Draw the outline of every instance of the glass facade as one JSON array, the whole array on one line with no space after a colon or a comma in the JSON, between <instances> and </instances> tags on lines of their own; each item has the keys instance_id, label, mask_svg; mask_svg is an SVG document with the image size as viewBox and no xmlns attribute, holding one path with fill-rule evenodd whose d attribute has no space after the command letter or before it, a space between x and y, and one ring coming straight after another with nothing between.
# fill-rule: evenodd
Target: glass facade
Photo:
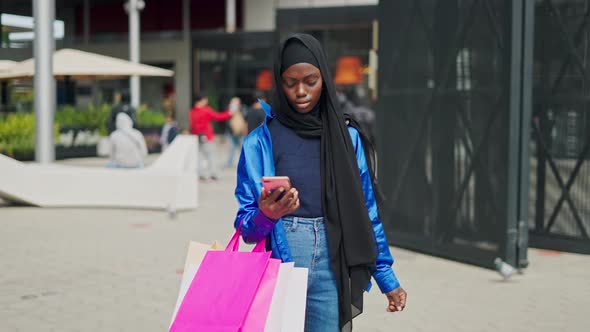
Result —
<instances>
[{"instance_id":1,"label":"glass facade","mask_svg":"<svg viewBox=\"0 0 590 332\"><path fill-rule=\"evenodd\" d=\"M225 107L231 98L235 96L240 97L244 103L248 105L254 102L254 97L259 91L257 84L257 79L262 72L266 70L272 70L272 50L269 48L227 49L199 48L194 50L195 52L194 62L196 67L195 74L194 88L196 93L205 94L209 96L210 104L213 108L220 110Z\"/></svg>"}]
</instances>

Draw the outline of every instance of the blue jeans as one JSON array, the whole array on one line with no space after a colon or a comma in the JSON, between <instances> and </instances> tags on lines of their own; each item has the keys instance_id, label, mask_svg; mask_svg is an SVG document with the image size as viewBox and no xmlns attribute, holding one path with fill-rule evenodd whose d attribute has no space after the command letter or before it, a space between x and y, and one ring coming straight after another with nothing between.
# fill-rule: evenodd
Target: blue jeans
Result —
<instances>
[{"instance_id":1,"label":"blue jeans","mask_svg":"<svg viewBox=\"0 0 590 332\"><path fill-rule=\"evenodd\" d=\"M106 167L109 168L125 168L129 169L140 168L144 168L144 165L142 161L138 166L134 167L128 167L117 164L114 160L109 160Z\"/></svg>"},{"instance_id":2,"label":"blue jeans","mask_svg":"<svg viewBox=\"0 0 590 332\"><path fill-rule=\"evenodd\" d=\"M240 151L241 142L242 140L242 136L237 135L239 136L232 135L231 133L227 136L229 136L230 144L230 150L227 162L226 163L226 167L229 168L233 167L234 161L234 160L236 153Z\"/></svg>"},{"instance_id":3,"label":"blue jeans","mask_svg":"<svg viewBox=\"0 0 590 332\"><path fill-rule=\"evenodd\" d=\"M283 221L290 250L296 267L304 267L309 269L305 328L305 332L339 332L338 295L336 281L330 265L325 227L322 217L314 218L284 217Z\"/></svg>"},{"instance_id":4,"label":"blue jeans","mask_svg":"<svg viewBox=\"0 0 590 332\"><path fill-rule=\"evenodd\" d=\"M198 169L198 173L199 177L203 179L207 179L211 177L218 177L218 173L216 155L216 147L214 141L208 141L204 135L199 135L199 145L198 149L199 153Z\"/></svg>"}]
</instances>

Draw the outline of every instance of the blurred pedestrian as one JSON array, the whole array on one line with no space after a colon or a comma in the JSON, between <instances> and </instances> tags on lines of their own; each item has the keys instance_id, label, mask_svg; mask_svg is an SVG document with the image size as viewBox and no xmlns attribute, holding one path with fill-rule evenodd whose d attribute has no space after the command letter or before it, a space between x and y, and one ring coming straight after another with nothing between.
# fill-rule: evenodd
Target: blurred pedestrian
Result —
<instances>
[{"instance_id":1,"label":"blurred pedestrian","mask_svg":"<svg viewBox=\"0 0 590 332\"><path fill-rule=\"evenodd\" d=\"M124 113L128 115L132 121L133 127L135 127L136 123L136 110L131 106L130 101L130 95L128 90L123 90L120 94L116 96L116 101L115 105L112 109L107 120L107 130L110 135L116 128L116 118L119 113Z\"/></svg>"},{"instance_id":2,"label":"blurred pedestrian","mask_svg":"<svg viewBox=\"0 0 590 332\"><path fill-rule=\"evenodd\" d=\"M165 151L172 142L175 139L179 132L178 125L174 118L174 114L169 114L166 118L166 122L163 127L160 138L160 143L162 148L162 152Z\"/></svg>"},{"instance_id":3,"label":"blurred pedestrian","mask_svg":"<svg viewBox=\"0 0 590 332\"><path fill-rule=\"evenodd\" d=\"M387 299L386 311L392 312L404 310L407 297L392 269L393 260L378 212L381 201L375 177L374 152L363 131L353 119L345 117L339 105L326 56L320 43L310 34L294 34L281 45L275 65L275 91L271 100L272 112L269 104L263 104L268 114L265 123L246 137L237 171L238 177L235 193L239 206L234 226L241 227L241 235L248 244L267 239L273 256L309 269L305 325L305 332L351 331L353 317L363 312L363 294L370 286L370 280L372 275ZM262 176L289 176L291 184L289 188L280 188L271 193L262 188Z\"/></svg>"},{"instance_id":4,"label":"blurred pedestrian","mask_svg":"<svg viewBox=\"0 0 590 332\"><path fill-rule=\"evenodd\" d=\"M240 98L235 97L230 100L229 109L232 113L232 115L228 122L228 134L230 142L230 148L228 158L225 167L230 168L234 167L234 161L236 153L240 150L241 145L243 137L247 135L247 124L244 115L245 109L241 102Z\"/></svg>"},{"instance_id":5,"label":"blurred pedestrian","mask_svg":"<svg viewBox=\"0 0 590 332\"><path fill-rule=\"evenodd\" d=\"M116 116L116 130L111 133L109 137L111 149L110 150L110 159L108 167L113 168L143 168L145 163L145 157L147 156L148 152L145 140L141 132L133 128L133 124L131 119L126 113L122 112Z\"/></svg>"},{"instance_id":6,"label":"blurred pedestrian","mask_svg":"<svg viewBox=\"0 0 590 332\"><path fill-rule=\"evenodd\" d=\"M264 121L266 115L259 101L260 100L266 103L267 99L265 95L260 94L255 95L256 100L249 109L246 115L246 120L247 124L248 134L261 125Z\"/></svg>"},{"instance_id":7,"label":"blurred pedestrian","mask_svg":"<svg viewBox=\"0 0 590 332\"><path fill-rule=\"evenodd\" d=\"M194 106L190 112L190 127L193 134L198 136L199 142L199 178L204 181L209 179L214 180L218 180L218 171L216 163L216 148L214 140L215 136L211 121L226 121L230 119L232 115L232 111L218 112L208 105L208 96L196 96Z\"/></svg>"}]
</instances>

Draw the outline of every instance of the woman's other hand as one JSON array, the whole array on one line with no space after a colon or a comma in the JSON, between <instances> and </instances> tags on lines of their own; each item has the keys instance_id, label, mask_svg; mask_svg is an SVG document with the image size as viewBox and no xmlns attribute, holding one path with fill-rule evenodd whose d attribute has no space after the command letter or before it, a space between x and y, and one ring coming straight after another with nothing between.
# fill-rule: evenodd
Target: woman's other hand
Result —
<instances>
[{"instance_id":1,"label":"woman's other hand","mask_svg":"<svg viewBox=\"0 0 590 332\"><path fill-rule=\"evenodd\" d=\"M406 305L407 294L402 287L399 287L385 294L389 303L389 304L386 310L389 312L403 311Z\"/></svg>"},{"instance_id":2,"label":"woman's other hand","mask_svg":"<svg viewBox=\"0 0 590 332\"><path fill-rule=\"evenodd\" d=\"M267 192L263 189L258 202L259 209L268 219L277 220L286 215L290 214L299 208L300 204L297 191L294 187L289 190L277 201L281 194L285 192L285 188L281 187L271 193Z\"/></svg>"}]
</instances>

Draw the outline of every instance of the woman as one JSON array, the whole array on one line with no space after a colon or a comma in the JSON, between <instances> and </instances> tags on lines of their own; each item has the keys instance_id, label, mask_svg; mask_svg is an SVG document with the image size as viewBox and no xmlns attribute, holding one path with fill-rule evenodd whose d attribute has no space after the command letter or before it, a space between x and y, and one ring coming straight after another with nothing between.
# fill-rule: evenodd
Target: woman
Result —
<instances>
[{"instance_id":1,"label":"woman","mask_svg":"<svg viewBox=\"0 0 590 332\"><path fill-rule=\"evenodd\" d=\"M268 237L273 256L285 262L294 261L296 266L309 268L306 320L306 332L352 331L352 318L362 312L363 291L370 289L371 274L387 298L389 312L400 311L405 307L406 294L400 285L391 267L393 262L378 214L378 208L373 188L376 184L373 168L373 151L353 121L345 118L340 109L324 52L319 42L310 35L297 34L290 37L281 45L274 69L276 91L271 101L272 113L269 104L263 104L267 117L264 124L255 130L245 139L238 167L238 180L236 196L240 205L234 225L242 224L242 236L246 242L253 243ZM271 194L262 190L261 176L290 176L293 188L289 190L277 190Z\"/></svg>"}]
</instances>

